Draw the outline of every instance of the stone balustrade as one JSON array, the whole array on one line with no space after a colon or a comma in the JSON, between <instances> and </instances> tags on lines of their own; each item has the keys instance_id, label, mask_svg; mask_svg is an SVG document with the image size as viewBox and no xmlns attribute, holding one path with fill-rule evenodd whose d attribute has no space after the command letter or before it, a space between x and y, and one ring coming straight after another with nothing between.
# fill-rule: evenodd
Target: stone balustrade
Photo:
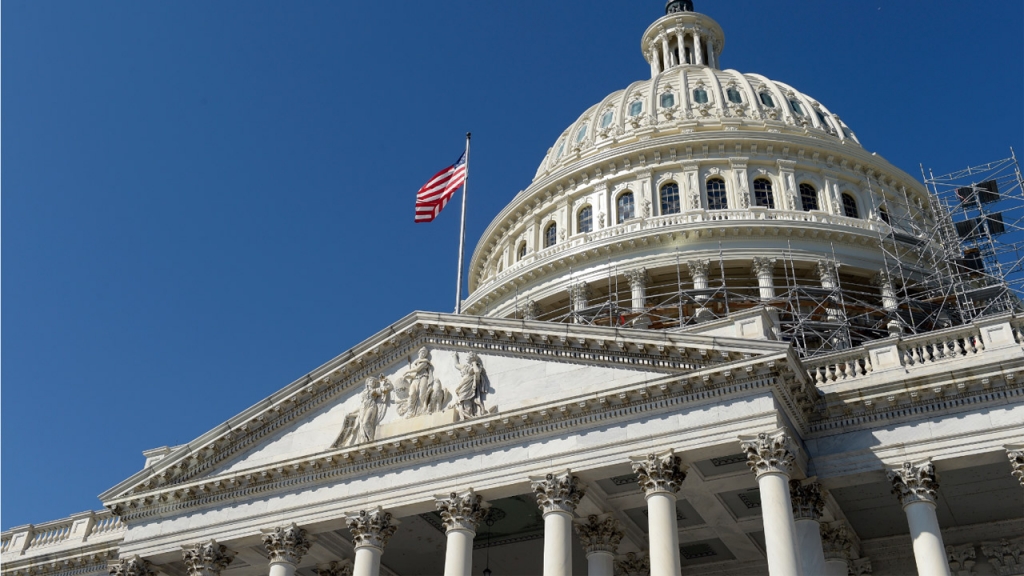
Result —
<instances>
[{"instance_id":1,"label":"stone balustrade","mask_svg":"<svg viewBox=\"0 0 1024 576\"><path fill-rule=\"evenodd\" d=\"M38 554L48 553L57 548L79 546L87 542L109 539L119 539L127 528L125 523L109 511L90 511L73 515L68 518L47 522L42 524L17 527L4 532L0 537L1 544L0 553L4 556L34 556Z\"/></svg>"}]
</instances>

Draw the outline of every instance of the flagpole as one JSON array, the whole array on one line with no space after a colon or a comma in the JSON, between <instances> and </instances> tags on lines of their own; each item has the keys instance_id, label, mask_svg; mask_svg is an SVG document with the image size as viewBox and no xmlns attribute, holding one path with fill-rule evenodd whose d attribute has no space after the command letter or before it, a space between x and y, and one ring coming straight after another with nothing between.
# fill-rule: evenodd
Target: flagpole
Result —
<instances>
[{"instance_id":1,"label":"flagpole","mask_svg":"<svg viewBox=\"0 0 1024 576\"><path fill-rule=\"evenodd\" d=\"M466 149L465 153L466 169L466 176L463 185L463 192L461 212L461 217L458 264L456 299L455 314L461 314L461 310L464 256L465 227L466 217L466 197L468 189L470 144L471 132L466 132Z\"/></svg>"}]
</instances>

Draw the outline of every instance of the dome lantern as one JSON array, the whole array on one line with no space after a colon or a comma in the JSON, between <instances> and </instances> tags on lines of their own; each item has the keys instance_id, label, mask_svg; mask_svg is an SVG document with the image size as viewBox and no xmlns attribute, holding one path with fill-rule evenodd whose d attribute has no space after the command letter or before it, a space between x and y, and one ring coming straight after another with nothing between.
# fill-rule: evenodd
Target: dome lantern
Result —
<instances>
[{"instance_id":1,"label":"dome lantern","mask_svg":"<svg viewBox=\"0 0 1024 576\"><path fill-rule=\"evenodd\" d=\"M724 34L720 26L713 19L693 11L693 4L691 0L668 0L665 8L666 14L653 23L643 35L641 46L645 58L651 66L652 78L670 68L682 65L707 66L713 69L719 69L719 56L724 45Z\"/></svg>"}]
</instances>

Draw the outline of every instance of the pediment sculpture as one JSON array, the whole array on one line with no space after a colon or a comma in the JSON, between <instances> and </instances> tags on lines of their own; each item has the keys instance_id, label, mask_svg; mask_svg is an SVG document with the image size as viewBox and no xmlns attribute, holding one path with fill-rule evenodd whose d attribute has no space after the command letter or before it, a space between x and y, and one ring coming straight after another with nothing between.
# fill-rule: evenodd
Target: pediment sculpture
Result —
<instances>
[{"instance_id":1,"label":"pediment sculpture","mask_svg":"<svg viewBox=\"0 0 1024 576\"><path fill-rule=\"evenodd\" d=\"M451 398L451 394L444 389L441 382L434 374L434 367L431 361L429 349L425 347L419 349L416 360L410 362L408 368L401 378L403 385L396 390L398 401L397 410L400 415L406 418L410 418L439 412L444 410Z\"/></svg>"},{"instance_id":2,"label":"pediment sculpture","mask_svg":"<svg viewBox=\"0 0 1024 576\"><path fill-rule=\"evenodd\" d=\"M377 377L366 378L364 390L359 395L359 409L346 415L341 433L333 446L350 446L375 440L377 426L383 420L390 402L393 385L383 374Z\"/></svg>"}]
</instances>

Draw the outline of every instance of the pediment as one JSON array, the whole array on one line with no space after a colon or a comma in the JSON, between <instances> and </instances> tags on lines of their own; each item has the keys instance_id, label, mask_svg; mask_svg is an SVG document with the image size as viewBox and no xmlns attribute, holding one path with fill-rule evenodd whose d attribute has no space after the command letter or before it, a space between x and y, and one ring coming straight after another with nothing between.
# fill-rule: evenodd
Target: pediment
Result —
<instances>
[{"instance_id":1,"label":"pediment","mask_svg":"<svg viewBox=\"0 0 1024 576\"><path fill-rule=\"evenodd\" d=\"M126 518L147 509L166 508L221 492L306 474L314 469L384 454L391 447L415 447L469 433L481 422L485 429L513 414L517 417L549 405L565 411L570 404L581 405L607 391L625 389L746 359L787 354L787 344L693 335L423 313L417 311L192 442L169 450L165 456L101 496L105 505Z\"/></svg>"}]
</instances>

